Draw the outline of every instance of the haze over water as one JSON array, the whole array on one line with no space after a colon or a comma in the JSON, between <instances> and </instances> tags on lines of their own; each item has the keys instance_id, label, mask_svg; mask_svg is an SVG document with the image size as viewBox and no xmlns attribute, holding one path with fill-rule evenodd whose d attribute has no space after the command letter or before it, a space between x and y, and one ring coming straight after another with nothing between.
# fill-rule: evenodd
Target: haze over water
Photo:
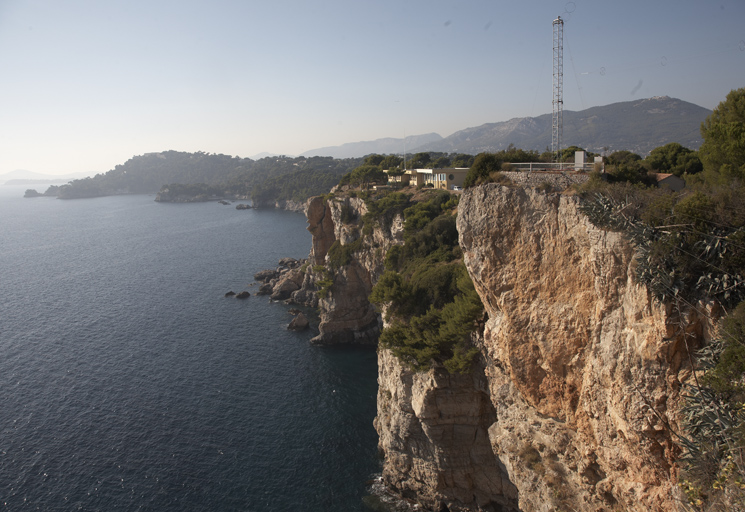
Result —
<instances>
[{"instance_id":1,"label":"haze over water","mask_svg":"<svg viewBox=\"0 0 745 512\"><path fill-rule=\"evenodd\" d=\"M244 301L224 298L224 292L248 289L255 271L275 266L281 256L306 257L311 243L303 215L275 210L240 211L214 203L158 204L149 196L125 196L69 201L46 198L22 199L23 188L1 187L0 202L0 510L202 511L361 510L367 482L379 469L373 425L377 374L375 350L313 347L308 343L312 334L287 332L288 307L255 295Z\"/></svg>"}]
</instances>

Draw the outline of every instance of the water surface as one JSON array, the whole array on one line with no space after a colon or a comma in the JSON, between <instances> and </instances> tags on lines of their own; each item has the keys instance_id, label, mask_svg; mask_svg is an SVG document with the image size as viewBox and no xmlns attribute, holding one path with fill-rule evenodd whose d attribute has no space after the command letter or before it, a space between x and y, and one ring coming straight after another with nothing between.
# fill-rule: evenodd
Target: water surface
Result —
<instances>
[{"instance_id":1,"label":"water surface","mask_svg":"<svg viewBox=\"0 0 745 512\"><path fill-rule=\"evenodd\" d=\"M225 291L251 290L252 273L275 266L280 257L306 258L311 244L303 215L277 210L240 210L215 203L158 204L152 196L124 196L68 201L47 198L22 199L23 187L0 187L0 502L0 510L305 511L361 511L367 482L378 469L374 421L377 368L375 350L318 348L309 344L310 333L287 332L288 307L255 295L244 301L224 297Z\"/></svg>"}]
</instances>

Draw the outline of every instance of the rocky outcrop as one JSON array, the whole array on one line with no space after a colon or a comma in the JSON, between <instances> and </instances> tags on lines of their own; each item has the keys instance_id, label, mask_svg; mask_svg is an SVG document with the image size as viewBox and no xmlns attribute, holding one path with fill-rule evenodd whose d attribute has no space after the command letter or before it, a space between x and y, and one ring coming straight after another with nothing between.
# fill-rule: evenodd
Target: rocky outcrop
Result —
<instances>
[{"instance_id":1,"label":"rocky outcrop","mask_svg":"<svg viewBox=\"0 0 745 512\"><path fill-rule=\"evenodd\" d=\"M309 328L309 322L306 316L300 311L293 319L288 326L288 330L297 331L301 331L305 330Z\"/></svg>"},{"instance_id":2,"label":"rocky outcrop","mask_svg":"<svg viewBox=\"0 0 745 512\"><path fill-rule=\"evenodd\" d=\"M483 333L475 341L481 352L468 375L450 375L442 367L418 374L405 368L388 350L379 349L378 430L383 461L382 486L402 499L427 510L473 511L628 510L677 510L677 473L679 416L682 384L691 376L689 353L710 336L717 311L710 305L698 303L696 310L655 303L647 289L633 280L634 249L621 234L597 229L579 211L577 197L492 184L463 191L457 221L465 263L487 312ZM319 307L320 324L315 343L375 343L382 319L366 299L383 270L385 255L392 246L402 243L403 219L397 216L389 226L378 226L361 236L366 205L360 198L312 198L307 213L313 244L307 265L293 269L282 267L266 279L273 293L279 286L300 287L289 292L288 301ZM349 260L334 261L339 248L348 247Z\"/></svg>"},{"instance_id":3,"label":"rocky outcrop","mask_svg":"<svg viewBox=\"0 0 745 512\"><path fill-rule=\"evenodd\" d=\"M487 429L496 421L495 409L489 397L489 390L482 366L471 374L453 375L442 369L434 369L424 373L416 373L403 367L389 350L379 350L378 362L379 368L378 414L375 423L379 436L379 448L385 456L382 481L392 493L429 510L463 510L508 511L517 510L518 491L510 481L506 470L492 450Z\"/></svg>"},{"instance_id":4,"label":"rocky outcrop","mask_svg":"<svg viewBox=\"0 0 745 512\"><path fill-rule=\"evenodd\" d=\"M275 208L284 209L289 211L293 211L305 214L307 212L308 202L306 201L280 200L279 200L274 203Z\"/></svg>"},{"instance_id":5,"label":"rocky outcrop","mask_svg":"<svg viewBox=\"0 0 745 512\"><path fill-rule=\"evenodd\" d=\"M257 295L271 295L271 300L290 300L294 292L300 289L305 279L306 274L307 260L297 260L293 258L282 258L278 263L277 267L273 269L266 269L255 273L253 277L256 282L260 284Z\"/></svg>"},{"instance_id":6,"label":"rocky outcrop","mask_svg":"<svg viewBox=\"0 0 745 512\"><path fill-rule=\"evenodd\" d=\"M564 195L546 195L535 190L489 185L466 190L459 206L458 227L465 263L488 313L482 351L489 396L497 415L488 430L493 453L505 466L511 482L517 486L521 510L677 510L678 492L676 488L678 448L674 433L678 430L681 384L691 376L688 351L711 333L710 320L689 311L680 316L671 307L655 303L646 288L633 282L633 248L622 235L595 228L578 210L578 199Z\"/></svg>"},{"instance_id":7,"label":"rocky outcrop","mask_svg":"<svg viewBox=\"0 0 745 512\"><path fill-rule=\"evenodd\" d=\"M300 269L294 268L296 269L291 269L281 274L273 288L273 291L271 295L271 300L286 300L290 298L293 292L300 289L305 277L305 273Z\"/></svg>"},{"instance_id":8,"label":"rocky outcrop","mask_svg":"<svg viewBox=\"0 0 745 512\"><path fill-rule=\"evenodd\" d=\"M254 208L275 208L302 213L307 213L308 205L308 201L278 200L263 200L260 198L254 198L252 202Z\"/></svg>"},{"instance_id":9,"label":"rocky outcrop","mask_svg":"<svg viewBox=\"0 0 745 512\"><path fill-rule=\"evenodd\" d=\"M324 197L318 196L309 200L307 213L308 225L308 230L312 235L312 246L309 259L313 265L324 265L326 256L329 249L336 240L335 227L331 207Z\"/></svg>"},{"instance_id":10,"label":"rocky outcrop","mask_svg":"<svg viewBox=\"0 0 745 512\"><path fill-rule=\"evenodd\" d=\"M300 304L302 296L322 278L331 279L332 283L323 296L317 298L320 315L319 334L312 341L318 344L377 344L382 319L368 299L372 287L383 270L383 256L392 245L402 243L402 221L399 217L389 226L374 228L370 234L361 238L362 218L367 211L364 200L352 197L333 199L317 197L310 200L308 206L308 229L314 236L309 260L313 266L323 266L326 270L321 271L322 276L314 272L308 273L303 287L293 299ZM350 246L357 244L350 261L341 263L332 261L329 257L329 251L333 245Z\"/></svg>"}]
</instances>

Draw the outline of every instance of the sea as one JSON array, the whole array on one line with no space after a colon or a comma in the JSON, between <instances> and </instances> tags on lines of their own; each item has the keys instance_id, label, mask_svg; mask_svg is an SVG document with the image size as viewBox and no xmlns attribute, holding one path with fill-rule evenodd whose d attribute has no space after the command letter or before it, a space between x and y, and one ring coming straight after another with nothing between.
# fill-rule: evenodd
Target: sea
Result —
<instances>
[{"instance_id":1,"label":"sea","mask_svg":"<svg viewBox=\"0 0 745 512\"><path fill-rule=\"evenodd\" d=\"M271 209L241 210L215 203L163 204L144 194L63 201L48 197L23 198L24 187L0 186L0 511L365 511L370 482L381 471L373 420L376 414L377 370L375 348L321 347L309 344L313 332L288 332L290 306L255 295L254 272L275 267L281 257L307 258L312 243L303 214ZM226 291L250 291L249 299L225 298Z\"/></svg>"}]
</instances>

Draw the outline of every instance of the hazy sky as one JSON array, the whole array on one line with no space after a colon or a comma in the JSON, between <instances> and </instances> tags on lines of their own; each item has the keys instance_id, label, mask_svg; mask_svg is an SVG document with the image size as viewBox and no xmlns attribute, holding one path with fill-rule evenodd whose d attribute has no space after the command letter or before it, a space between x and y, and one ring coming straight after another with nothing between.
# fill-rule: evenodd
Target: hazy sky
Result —
<instances>
[{"instance_id":1,"label":"hazy sky","mask_svg":"<svg viewBox=\"0 0 745 512\"><path fill-rule=\"evenodd\" d=\"M293 155L322 146L432 132L447 136L465 127L552 112L552 22L559 14L566 20L564 47L564 109L571 110L660 95L675 97L712 109L733 89L745 87L745 0L625 0L528 1L468 0L173 0L0 0L0 174L17 169L56 174L105 172L135 155L161 150L200 151L249 157L265 151Z\"/></svg>"}]
</instances>

